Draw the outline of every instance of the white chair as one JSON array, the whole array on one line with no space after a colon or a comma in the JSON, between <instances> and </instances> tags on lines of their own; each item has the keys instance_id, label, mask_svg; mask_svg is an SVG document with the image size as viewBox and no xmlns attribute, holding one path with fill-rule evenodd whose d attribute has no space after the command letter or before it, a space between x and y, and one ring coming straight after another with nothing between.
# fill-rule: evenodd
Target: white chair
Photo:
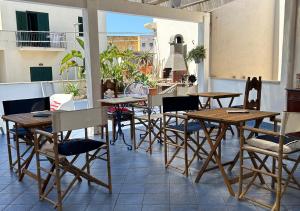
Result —
<instances>
[{"instance_id":1,"label":"white chair","mask_svg":"<svg viewBox=\"0 0 300 211\"><path fill-rule=\"evenodd\" d=\"M62 110L69 111L74 110L74 106L73 95L71 94L55 94L50 96L50 109L51 111Z\"/></svg>"}]
</instances>

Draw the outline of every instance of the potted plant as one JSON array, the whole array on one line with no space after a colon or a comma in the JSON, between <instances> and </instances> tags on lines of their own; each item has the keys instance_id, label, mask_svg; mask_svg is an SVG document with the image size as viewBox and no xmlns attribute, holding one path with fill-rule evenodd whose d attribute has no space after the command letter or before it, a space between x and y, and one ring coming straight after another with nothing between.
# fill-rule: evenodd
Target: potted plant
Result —
<instances>
[{"instance_id":1,"label":"potted plant","mask_svg":"<svg viewBox=\"0 0 300 211\"><path fill-rule=\"evenodd\" d=\"M188 92L191 93L196 93L197 91L197 86L193 84L197 81L197 80L196 76L194 74L190 74L192 75L189 75L187 79L188 81Z\"/></svg>"},{"instance_id":2,"label":"potted plant","mask_svg":"<svg viewBox=\"0 0 300 211\"><path fill-rule=\"evenodd\" d=\"M194 62L198 64L199 63L203 61L203 60L206 56L206 50L203 45L198 45L200 46L197 46L190 51L189 52L187 58L187 60L194 60Z\"/></svg>"},{"instance_id":3,"label":"potted plant","mask_svg":"<svg viewBox=\"0 0 300 211\"><path fill-rule=\"evenodd\" d=\"M149 94L153 96L158 94L157 84L157 80L151 75L148 76L147 84L149 87Z\"/></svg>"}]
</instances>

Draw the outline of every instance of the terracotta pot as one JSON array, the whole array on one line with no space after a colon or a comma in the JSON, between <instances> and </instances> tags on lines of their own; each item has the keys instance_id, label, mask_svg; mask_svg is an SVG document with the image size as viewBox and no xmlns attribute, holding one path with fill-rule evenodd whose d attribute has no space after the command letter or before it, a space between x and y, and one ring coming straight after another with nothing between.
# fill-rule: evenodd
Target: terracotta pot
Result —
<instances>
[{"instance_id":1,"label":"terracotta pot","mask_svg":"<svg viewBox=\"0 0 300 211\"><path fill-rule=\"evenodd\" d=\"M152 97L153 96L158 94L158 90L157 87L153 87L155 88L149 88L149 93Z\"/></svg>"},{"instance_id":2,"label":"terracotta pot","mask_svg":"<svg viewBox=\"0 0 300 211\"><path fill-rule=\"evenodd\" d=\"M153 66L150 65L146 66L140 67L140 71L146 75L150 74L152 71L152 67Z\"/></svg>"}]
</instances>

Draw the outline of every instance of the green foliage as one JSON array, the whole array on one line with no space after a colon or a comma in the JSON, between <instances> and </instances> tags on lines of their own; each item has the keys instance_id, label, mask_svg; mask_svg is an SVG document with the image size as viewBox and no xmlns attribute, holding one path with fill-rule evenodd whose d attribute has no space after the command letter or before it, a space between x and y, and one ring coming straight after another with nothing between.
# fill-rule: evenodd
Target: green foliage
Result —
<instances>
[{"instance_id":1,"label":"green foliage","mask_svg":"<svg viewBox=\"0 0 300 211\"><path fill-rule=\"evenodd\" d=\"M71 50L71 52L70 52L65 55L61 61L60 68L60 75L61 75L66 72L69 73L70 70L74 70L74 68L77 68L78 78L85 78L85 66L84 57L81 51L75 50ZM83 48L84 48L84 41L79 38L76 38L77 41L79 45Z\"/></svg>"},{"instance_id":2,"label":"green foliage","mask_svg":"<svg viewBox=\"0 0 300 211\"><path fill-rule=\"evenodd\" d=\"M65 87L65 93L67 94L71 94L75 97L78 96L80 96L80 90L78 86L78 83L70 83L70 82L66 84Z\"/></svg>"},{"instance_id":3,"label":"green foliage","mask_svg":"<svg viewBox=\"0 0 300 211\"><path fill-rule=\"evenodd\" d=\"M202 61L206 56L206 50L203 45L199 45L201 46L197 46L188 53L187 60L194 60L196 64L197 63L201 63L199 62Z\"/></svg>"}]
</instances>

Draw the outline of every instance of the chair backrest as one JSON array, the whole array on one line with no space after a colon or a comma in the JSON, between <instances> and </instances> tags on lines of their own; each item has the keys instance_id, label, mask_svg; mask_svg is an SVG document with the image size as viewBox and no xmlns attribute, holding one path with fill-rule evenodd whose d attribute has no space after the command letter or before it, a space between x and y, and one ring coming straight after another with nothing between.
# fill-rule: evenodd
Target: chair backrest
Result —
<instances>
[{"instance_id":1,"label":"chair backrest","mask_svg":"<svg viewBox=\"0 0 300 211\"><path fill-rule=\"evenodd\" d=\"M71 94L55 94L50 96L50 109L51 111L60 110L68 110L66 111L74 110L74 106L73 95Z\"/></svg>"},{"instance_id":2,"label":"chair backrest","mask_svg":"<svg viewBox=\"0 0 300 211\"><path fill-rule=\"evenodd\" d=\"M255 77L254 76L251 80L249 76L246 83L244 99L244 106L243 104L244 109L259 110L260 110L261 100L261 96L262 84L261 77L258 78L258 79ZM254 100L250 94L252 90L256 90L256 96L254 96Z\"/></svg>"},{"instance_id":3,"label":"chair backrest","mask_svg":"<svg viewBox=\"0 0 300 211\"><path fill-rule=\"evenodd\" d=\"M57 111L53 112L52 118L52 122L53 132L57 133L62 131L66 131L79 129L92 127L96 126L105 125L107 122L107 113L106 115L107 110L101 107L97 108L94 108L86 109L71 111Z\"/></svg>"},{"instance_id":4,"label":"chair backrest","mask_svg":"<svg viewBox=\"0 0 300 211\"><path fill-rule=\"evenodd\" d=\"M49 97L54 94L55 94L53 83L47 81L43 81L42 83L41 81L41 85L43 97Z\"/></svg>"},{"instance_id":5,"label":"chair backrest","mask_svg":"<svg viewBox=\"0 0 300 211\"><path fill-rule=\"evenodd\" d=\"M167 97L163 98L163 111L164 113L167 112L182 111L197 110L199 109L199 100L198 96L178 96L176 97Z\"/></svg>"},{"instance_id":6,"label":"chair backrest","mask_svg":"<svg viewBox=\"0 0 300 211\"><path fill-rule=\"evenodd\" d=\"M102 85L101 86L102 90L101 88L101 99L112 97L118 98L117 93L117 81L114 79L109 79L103 80L102 78L101 83ZM108 92L112 92L112 96L110 96L111 94Z\"/></svg>"},{"instance_id":7,"label":"chair backrest","mask_svg":"<svg viewBox=\"0 0 300 211\"><path fill-rule=\"evenodd\" d=\"M158 106L162 106L163 104L163 98L168 97L173 97L177 95L174 93L166 93L164 94L152 95L148 95L148 106L151 107Z\"/></svg>"},{"instance_id":8,"label":"chair backrest","mask_svg":"<svg viewBox=\"0 0 300 211\"><path fill-rule=\"evenodd\" d=\"M149 87L144 85L144 84L137 82L136 82L129 84L124 90L124 95L129 96L135 97L136 95L136 97L147 96L149 93Z\"/></svg>"},{"instance_id":9,"label":"chair backrest","mask_svg":"<svg viewBox=\"0 0 300 211\"><path fill-rule=\"evenodd\" d=\"M9 115L13 114L26 113L33 112L37 111L50 110L50 102L49 97L44 97L42 98L35 98L27 99L15 100L3 101L4 116L5 115Z\"/></svg>"},{"instance_id":10,"label":"chair backrest","mask_svg":"<svg viewBox=\"0 0 300 211\"><path fill-rule=\"evenodd\" d=\"M281 125L280 134L283 135L291 133L299 133L300 131L300 112L283 112L282 115L282 121Z\"/></svg>"}]
</instances>

